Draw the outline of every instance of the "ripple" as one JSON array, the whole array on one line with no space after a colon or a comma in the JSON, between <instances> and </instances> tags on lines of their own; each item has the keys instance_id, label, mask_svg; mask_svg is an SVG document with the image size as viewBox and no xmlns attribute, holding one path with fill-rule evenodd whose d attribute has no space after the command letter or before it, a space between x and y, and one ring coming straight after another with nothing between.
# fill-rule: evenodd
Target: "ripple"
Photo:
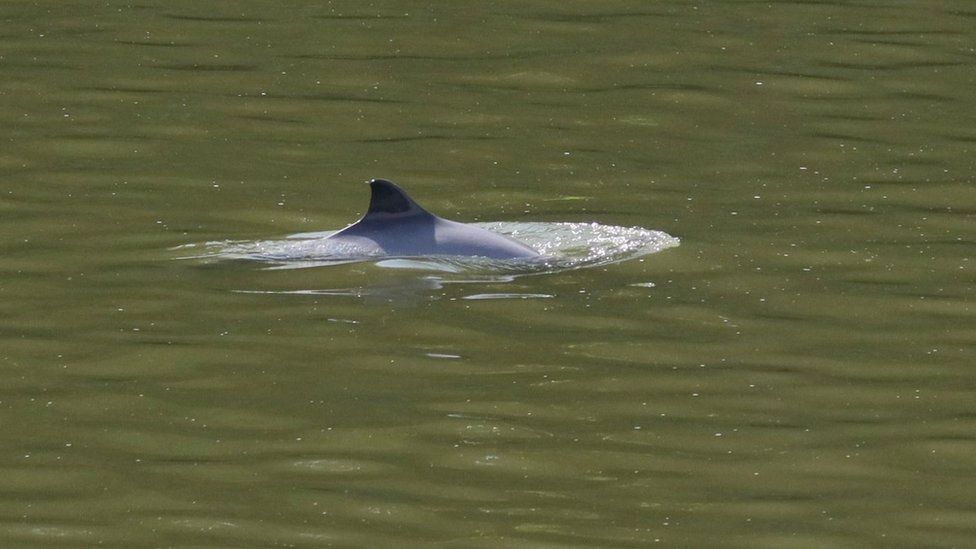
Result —
<instances>
[{"instance_id":1,"label":"ripple","mask_svg":"<svg viewBox=\"0 0 976 549\"><path fill-rule=\"evenodd\" d=\"M550 294L528 293L483 293L481 294L476 294L463 297L466 300L481 300L504 299L530 299L551 298L556 297Z\"/></svg>"},{"instance_id":2,"label":"ripple","mask_svg":"<svg viewBox=\"0 0 976 549\"><path fill-rule=\"evenodd\" d=\"M540 252L541 258L501 260L480 257L438 256L402 258L366 254L347 244L328 240L333 231L294 234L280 240L223 241L181 246L176 250L193 253L181 259L199 259L211 261L242 260L264 264L270 269L293 269L331 266L355 262L370 261L382 268L428 271L452 274L475 275L496 280L498 276L560 272L573 269L611 264L646 256L679 245L679 239L661 231L632 227L611 226L594 223L539 222L488 222L471 224L513 238ZM471 296L470 299L486 299L491 297ZM527 296L505 295L506 298ZM550 297L533 295L527 297Z\"/></svg>"}]
</instances>

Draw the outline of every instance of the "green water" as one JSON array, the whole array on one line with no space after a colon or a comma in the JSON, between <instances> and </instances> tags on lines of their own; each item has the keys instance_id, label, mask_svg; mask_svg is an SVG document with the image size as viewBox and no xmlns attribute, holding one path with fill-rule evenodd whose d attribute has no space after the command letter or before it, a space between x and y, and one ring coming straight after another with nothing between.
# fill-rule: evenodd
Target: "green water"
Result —
<instances>
[{"instance_id":1,"label":"green water","mask_svg":"<svg viewBox=\"0 0 976 549\"><path fill-rule=\"evenodd\" d=\"M973 317L976 113L976 7L970 1L706 2L547 1L432 4L418 2L146 2L4 2L0 7L0 538L2 546L439 547L964 547L976 544L976 324ZM681 238L681 246L639 260L502 282L430 285L424 274L363 263L315 269L267 270L259 263L180 260L173 247L210 241L262 239L342 227L361 214L370 177L392 177L434 212L463 221L591 222L662 230ZM470 299L488 294L523 294L530 299ZM336 296L307 291L355 289Z\"/></svg>"}]
</instances>

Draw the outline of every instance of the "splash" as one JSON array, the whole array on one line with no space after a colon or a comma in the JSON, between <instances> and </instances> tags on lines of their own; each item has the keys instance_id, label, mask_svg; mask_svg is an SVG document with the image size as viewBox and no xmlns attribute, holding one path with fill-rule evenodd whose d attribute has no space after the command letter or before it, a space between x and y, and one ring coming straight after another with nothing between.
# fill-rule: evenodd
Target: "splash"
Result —
<instances>
[{"instance_id":1,"label":"splash","mask_svg":"<svg viewBox=\"0 0 976 549\"><path fill-rule=\"evenodd\" d=\"M594 223L505 222L473 223L473 225L514 238L539 252L541 258L501 260L478 257L436 256L417 258L394 258L365 253L347 244L326 240L334 231L295 234L280 240L226 241L180 246L180 251L194 251L193 255L184 257L215 261L240 260L262 263L273 269L292 269L329 266L368 260L383 268L420 270L471 275L481 274L494 281L512 275L560 271L622 262L655 253L679 245L678 239L663 232L636 227L611 226Z\"/></svg>"}]
</instances>

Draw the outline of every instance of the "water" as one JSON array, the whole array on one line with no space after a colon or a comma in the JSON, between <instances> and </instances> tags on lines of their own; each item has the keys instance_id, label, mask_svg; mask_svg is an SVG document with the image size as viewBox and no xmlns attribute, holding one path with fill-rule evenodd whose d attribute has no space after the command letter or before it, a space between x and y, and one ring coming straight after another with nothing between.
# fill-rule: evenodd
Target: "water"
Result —
<instances>
[{"instance_id":1,"label":"water","mask_svg":"<svg viewBox=\"0 0 976 549\"><path fill-rule=\"evenodd\" d=\"M609 264L630 260L677 246L679 240L663 232L634 227L619 227L588 223L495 222L491 223L474 223L470 225L510 237L528 246L540 254L542 258L527 260L493 260L483 257L448 256L423 258L400 258L408 261L377 261L384 256L374 256L328 239L337 231L300 233L281 240L237 241L190 244L176 248L187 259L224 260L246 260L269 263L281 268L299 268L320 267L359 261L371 260L386 266L414 265L419 268L464 273L500 272L525 273L555 273L563 270Z\"/></svg>"},{"instance_id":2,"label":"water","mask_svg":"<svg viewBox=\"0 0 976 549\"><path fill-rule=\"evenodd\" d=\"M966 2L893 3L494 3L463 10L411 3L148 3L6 3L0 9L0 421L0 540L8 546L292 546L604 547L683 546L969 546L974 538L973 301L974 37L975 10ZM640 227L680 238L681 246L612 255L570 267L524 273L447 262L394 259L321 266L314 255L261 256L253 245L342 227L362 215L364 180L393 177L439 216L501 228ZM219 257L185 259L188 244Z\"/></svg>"}]
</instances>

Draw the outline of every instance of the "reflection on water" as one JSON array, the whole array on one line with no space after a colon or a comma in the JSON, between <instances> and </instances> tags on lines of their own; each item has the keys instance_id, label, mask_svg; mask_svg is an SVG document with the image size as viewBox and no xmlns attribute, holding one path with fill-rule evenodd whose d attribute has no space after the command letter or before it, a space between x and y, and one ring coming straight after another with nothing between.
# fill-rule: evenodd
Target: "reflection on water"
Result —
<instances>
[{"instance_id":1,"label":"reflection on water","mask_svg":"<svg viewBox=\"0 0 976 549\"><path fill-rule=\"evenodd\" d=\"M554 295L548 294L518 293L485 293L483 294L476 294L464 296L463 299L470 300L503 299L544 299L556 297Z\"/></svg>"}]
</instances>

